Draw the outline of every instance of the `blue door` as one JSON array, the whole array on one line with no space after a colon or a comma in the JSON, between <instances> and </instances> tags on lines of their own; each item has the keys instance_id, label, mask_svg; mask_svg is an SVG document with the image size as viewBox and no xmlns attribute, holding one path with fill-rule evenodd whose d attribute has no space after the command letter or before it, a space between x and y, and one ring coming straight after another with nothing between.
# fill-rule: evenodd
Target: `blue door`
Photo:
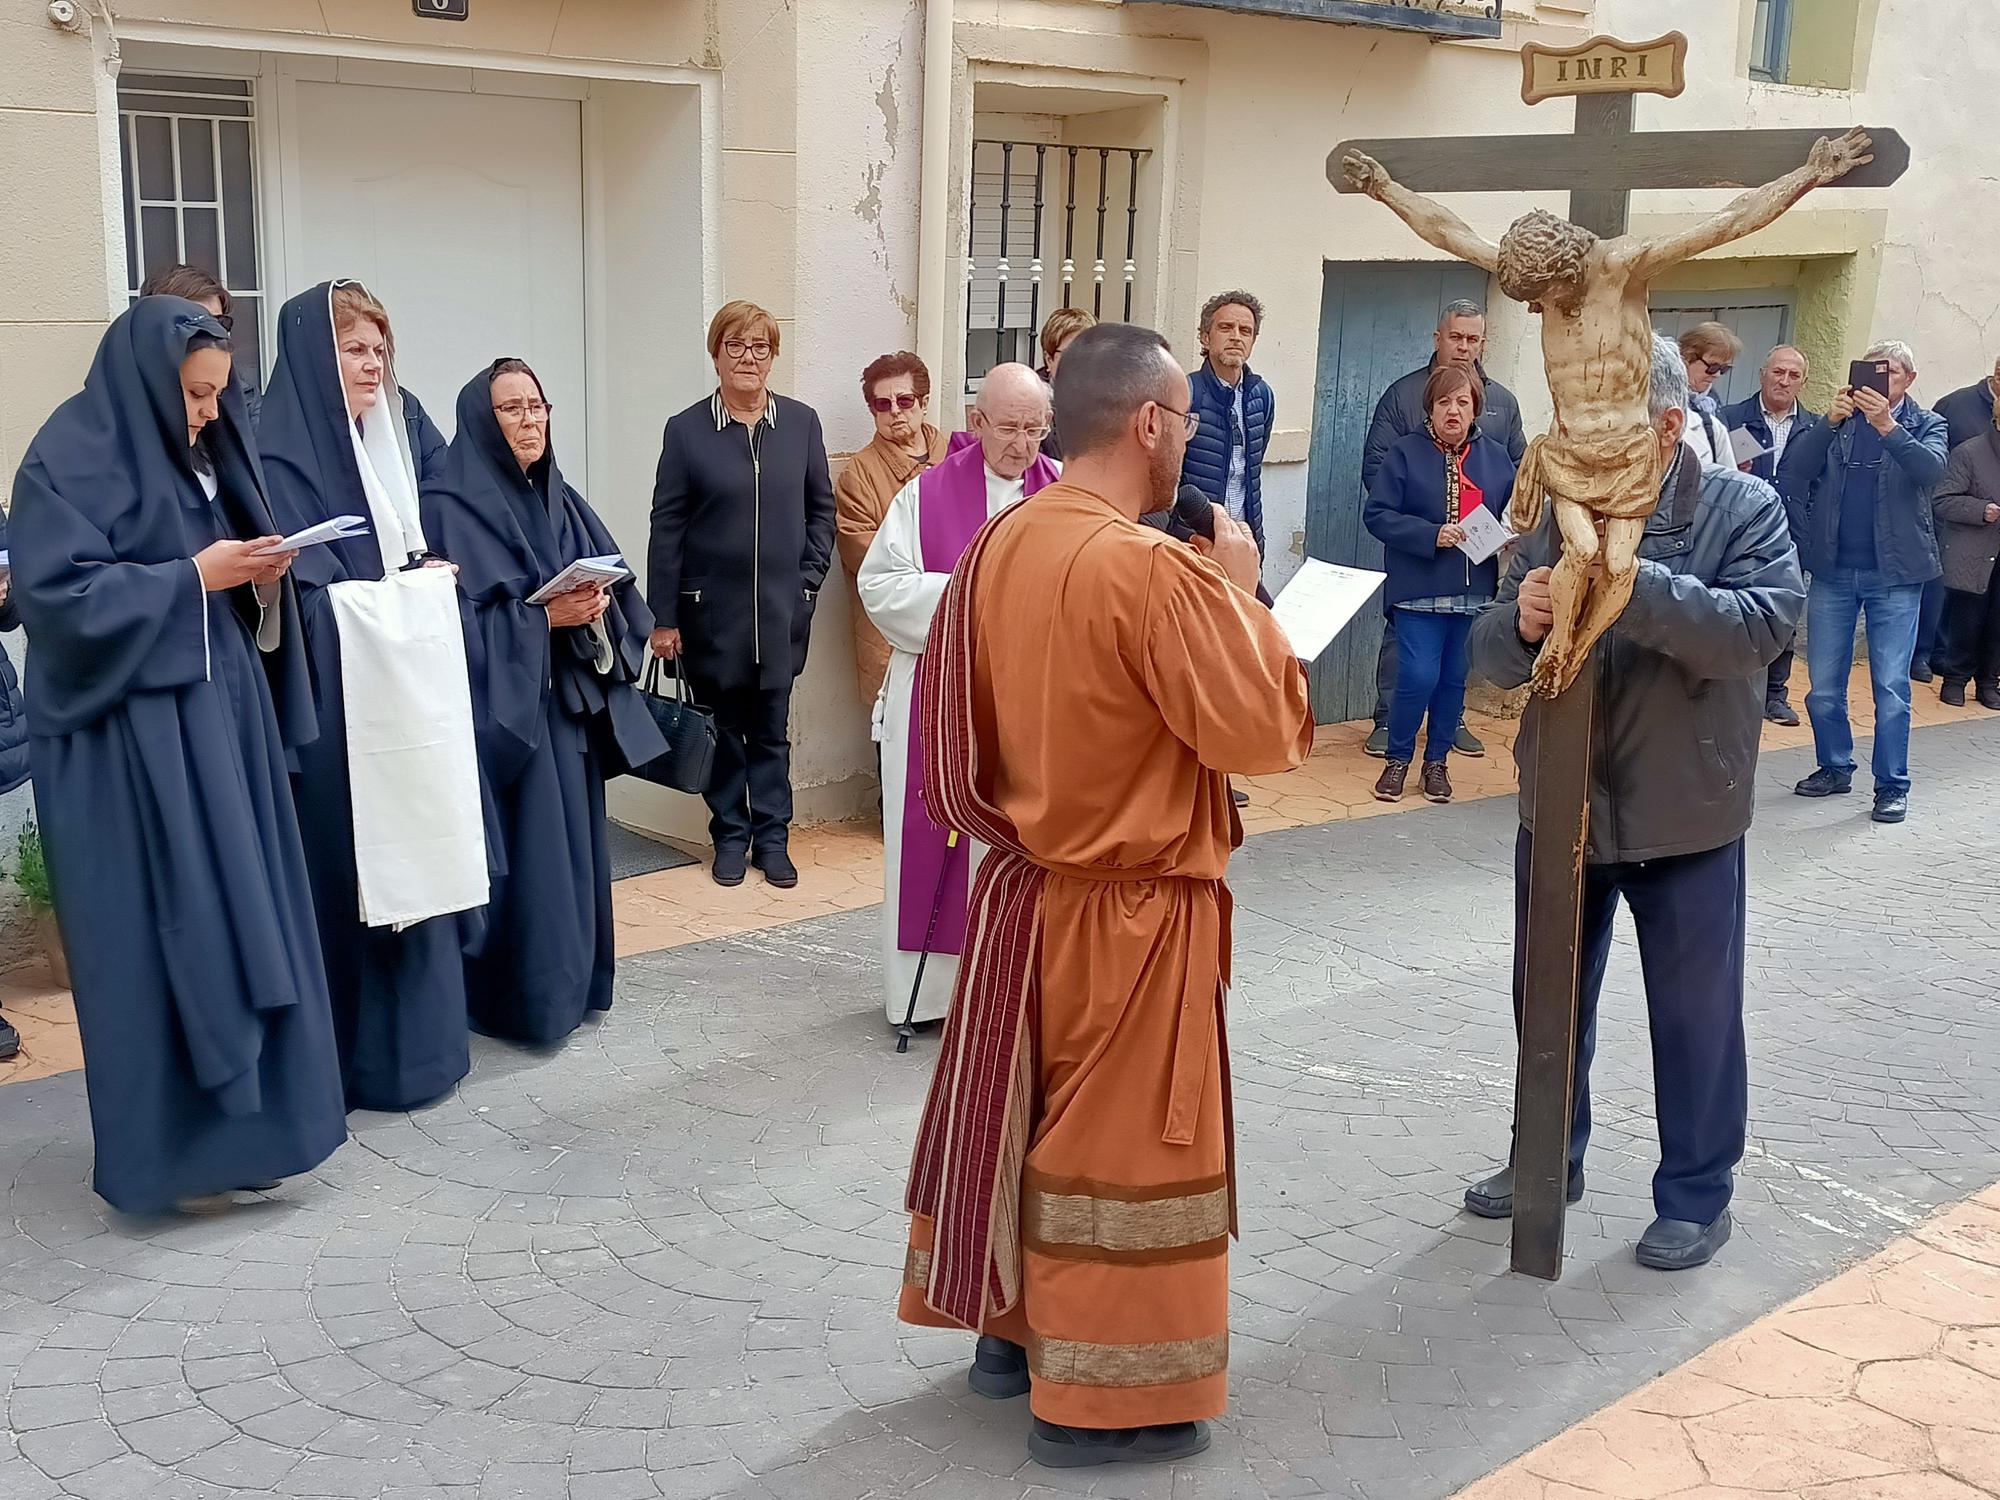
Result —
<instances>
[{"instance_id":1,"label":"blue door","mask_svg":"<svg viewBox=\"0 0 2000 1500\"><path fill-rule=\"evenodd\" d=\"M1391 382L1431 359L1439 313L1451 301L1466 298L1485 305L1489 278L1479 269L1454 262L1328 262L1325 268L1306 510L1306 555L1335 563L1380 569L1382 546L1362 525L1361 455L1367 430L1380 395ZM1315 718L1323 724L1368 717L1376 697L1376 666L1382 632L1381 614L1371 605L1336 639L1309 672Z\"/></svg>"}]
</instances>

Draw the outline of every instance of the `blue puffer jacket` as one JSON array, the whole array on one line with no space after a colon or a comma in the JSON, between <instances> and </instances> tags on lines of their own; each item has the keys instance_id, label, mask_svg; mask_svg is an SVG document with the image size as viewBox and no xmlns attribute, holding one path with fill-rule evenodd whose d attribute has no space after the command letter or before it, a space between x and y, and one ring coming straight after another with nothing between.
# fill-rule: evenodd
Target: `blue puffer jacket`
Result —
<instances>
[{"instance_id":1,"label":"blue puffer jacket","mask_svg":"<svg viewBox=\"0 0 2000 1500\"><path fill-rule=\"evenodd\" d=\"M1246 366L1242 379L1244 419L1240 434L1234 420L1235 389L1221 380L1206 362L1190 376L1190 406L1200 416L1200 426L1185 451L1181 482L1195 487L1216 504L1223 505L1232 452L1240 440L1247 443L1245 462L1245 520L1255 537L1261 555L1266 547L1261 494L1261 467L1275 418L1275 403L1270 385Z\"/></svg>"},{"instance_id":2,"label":"blue puffer jacket","mask_svg":"<svg viewBox=\"0 0 2000 1500\"><path fill-rule=\"evenodd\" d=\"M1364 526L1384 544L1385 609L1412 599L1466 597L1482 601L1494 597L1499 575L1497 557L1475 564L1457 547L1440 549L1435 542L1446 517L1446 456L1425 430L1398 439L1385 457L1363 510ZM1482 493L1483 507L1503 516L1512 491L1515 467L1505 448L1493 439L1475 434L1465 454L1463 473Z\"/></svg>"},{"instance_id":3,"label":"blue puffer jacket","mask_svg":"<svg viewBox=\"0 0 2000 1500\"><path fill-rule=\"evenodd\" d=\"M4 647L0 645L0 795L13 790L29 780L28 732L24 702L17 675ZM18 628L18 616L10 592L5 601L0 601L0 633ZM6 522L4 512L0 512L0 551L6 550Z\"/></svg>"}]
</instances>

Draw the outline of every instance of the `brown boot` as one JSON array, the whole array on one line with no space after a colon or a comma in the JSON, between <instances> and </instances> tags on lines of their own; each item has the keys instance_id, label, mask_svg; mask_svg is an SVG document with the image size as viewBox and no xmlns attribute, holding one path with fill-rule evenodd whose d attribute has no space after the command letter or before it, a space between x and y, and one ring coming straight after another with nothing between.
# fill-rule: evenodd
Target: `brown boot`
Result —
<instances>
[{"instance_id":1,"label":"brown boot","mask_svg":"<svg viewBox=\"0 0 2000 1500\"><path fill-rule=\"evenodd\" d=\"M1387 759L1373 790L1376 800L1387 802L1399 801L1403 797L1410 762L1391 759Z\"/></svg>"},{"instance_id":2,"label":"brown boot","mask_svg":"<svg viewBox=\"0 0 2000 1500\"><path fill-rule=\"evenodd\" d=\"M1445 762L1426 760L1421 771L1421 789L1424 796L1430 803L1445 804L1452 800L1453 793Z\"/></svg>"}]
</instances>

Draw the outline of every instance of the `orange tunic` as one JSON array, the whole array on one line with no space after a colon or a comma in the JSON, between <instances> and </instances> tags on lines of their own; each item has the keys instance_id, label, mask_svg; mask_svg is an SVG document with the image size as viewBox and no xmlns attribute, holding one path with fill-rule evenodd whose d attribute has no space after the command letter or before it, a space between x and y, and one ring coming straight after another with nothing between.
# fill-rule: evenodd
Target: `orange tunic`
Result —
<instances>
[{"instance_id":1,"label":"orange tunic","mask_svg":"<svg viewBox=\"0 0 2000 1500\"><path fill-rule=\"evenodd\" d=\"M1124 517L1099 496L1060 482L995 521L970 587L972 716L983 797L1009 818L1033 863L1047 872L1041 921L1040 1012L1030 1020L1036 1081L1018 1219L1020 1298L982 1329L1028 1346L1034 1413L1054 1423L1105 1428L1194 1420L1221 1413L1227 1396L1227 1240L1233 1225L1233 1158L1220 1004L1228 976L1230 903L1222 877L1241 832L1224 773L1265 774L1299 765L1313 741L1304 673L1270 613L1190 548ZM934 1225L915 1215L900 1314L907 1322L951 1326L926 1303Z\"/></svg>"},{"instance_id":2,"label":"orange tunic","mask_svg":"<svg viewBox=\"0 0 2000 1500\"><path fill-rule=\"evenodd\" d=\"M850 588L896 494L920 472L945 458L949 437L927 423L922 427L929 455L921 460L878 437L853 455L835 485L838 547ZM856 599L852 612L857 681L864 709L872 710L887 672L891 649Z\"/></svg>"}]
</instances>

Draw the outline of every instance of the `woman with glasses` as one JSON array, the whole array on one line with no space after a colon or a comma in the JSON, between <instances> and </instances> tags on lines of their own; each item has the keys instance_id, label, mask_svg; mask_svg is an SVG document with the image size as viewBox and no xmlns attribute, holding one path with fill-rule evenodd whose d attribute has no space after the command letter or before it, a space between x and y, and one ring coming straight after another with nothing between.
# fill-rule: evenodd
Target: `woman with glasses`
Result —
<instances>
[{"instance_id":1,"label":"woman with glasses","mask_svg":"<svg viewBox=\"0 0 2000 1500\"><path fill-rule=\"evenodd\" d=\"M839 551L849 579L855 579L893 498L915 476L945 458L947 437L926 420L932 378L918 355L905 351L877 357L863 372L860 384L874 423L874 438L851 458L835 487ZM890 648L861 607L853 610L857 680L863 707L873 714L890 661Z\"/></svg>"},{"instance_id":2,"label":"woman with glasses","mask_svg":"<svg viewBox=\"0 0 2000 1500\"><path fill-rule=\"evenodd\" d=\"M593 509L563 478L553 455L551 408L536 374L520 359L501 359L475 376L458 396L456 434L439 480L421 497L426 536L458 567L480 758L493 801L506 873L495 881L483 946L468 965L466 990L472 1021L483 1032L535 1044L553 1043L611 1004L615 960L604 786L607 780L661 754L665 744L635 689L653 621L634 582L570 590L537 603L534 596L573 562L620 551Z\"/></svg>"},{"instance_id":3,"label":"woman with glasses","mask_svg":"<svg viewBox=\"0 0 2000 1500\"><path fill-rule=\"evenodd\" d=\"M1713 389L1717 381L1731 371L1735 359L1741 355L1742 343L1733 330L1720 322L1703 322L1680 334L1679 347L1687 366L1692 405L1683 440L1697 453L1704 467L1720 466L1737 467L1727 428L1720 415L1720 403Z\"/></svg>"},{"instance_id":4,"label":"woman with glasses","mask_svg":"<svg viewBox=\"0 0 2000 1500\"><path fill-rule=\"evenodd\" d=\"M819 418L812 408L768 390L781 339L775 318L754 303L734 300L715 313L706 338L718 389L666 423L652 506L647 594L656 623L650 646L664 660L679 662L696 696L715 716L720 739L707 800L717 883L740 886L752 861L772 885L789 888L799 879L788 850L792 803L788 722L793 681L805 665L816 599L833 556L835 501Z\"/></svg>"}]
</instances>

